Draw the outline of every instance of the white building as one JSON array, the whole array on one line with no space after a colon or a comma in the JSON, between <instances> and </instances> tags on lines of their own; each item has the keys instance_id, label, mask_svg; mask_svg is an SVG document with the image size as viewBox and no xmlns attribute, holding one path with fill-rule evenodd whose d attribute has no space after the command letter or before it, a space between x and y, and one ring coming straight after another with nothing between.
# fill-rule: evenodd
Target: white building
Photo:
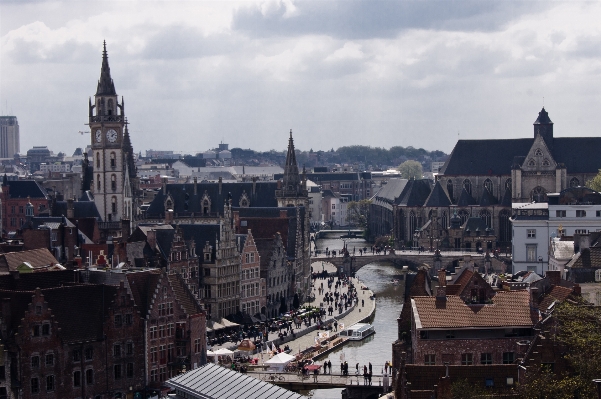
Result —
<instances>
[{"instance_id":1,"label":"white building","mask_svg":"<svg viewBox=\"0 0 601 399\"><path fill-rule=\"evenodd\" d=\"M513 273L520 271L533 271L542 275L549 269L549 255L552 250L552 239L557 237L601 231L601 194L584 187L572 187L561 192L548 194L549 203L514 203L511 220L512 226L512 258ZM557 261L552 264L557 268Z\"/></svg>"}]
</instances>

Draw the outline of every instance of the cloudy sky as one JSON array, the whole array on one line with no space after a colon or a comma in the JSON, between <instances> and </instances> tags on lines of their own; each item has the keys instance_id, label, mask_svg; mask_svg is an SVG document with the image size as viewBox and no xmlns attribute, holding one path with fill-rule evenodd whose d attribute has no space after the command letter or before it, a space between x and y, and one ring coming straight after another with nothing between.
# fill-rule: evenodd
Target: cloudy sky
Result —
<instances>
[{"instance_id":1,"label":"cloudy sky","mask_svg":"<svg viewBox=\"0 0 601 399\"><path fill-rule=\"evenodd\" d=\"M234 147L284 150L288 133L292 127L297 148L318 150L358 144L385 147L400 145L451 151L457 139L529 137L543 103L555 125L555 136L598 136L601 106L601 2L557 1L398 1L374 0L358 1L279 0L257 1L64 1L0 0L0 114L17 115L21 130L21 153L37 144L68 153L91 142L89 136L77 133L86 130L88 96L93 96L100 73L102 42L106 39L112 75L118 94L124 97L134 148L196 152L215 147L222 141Z\"/></svg>"}]
</instances>

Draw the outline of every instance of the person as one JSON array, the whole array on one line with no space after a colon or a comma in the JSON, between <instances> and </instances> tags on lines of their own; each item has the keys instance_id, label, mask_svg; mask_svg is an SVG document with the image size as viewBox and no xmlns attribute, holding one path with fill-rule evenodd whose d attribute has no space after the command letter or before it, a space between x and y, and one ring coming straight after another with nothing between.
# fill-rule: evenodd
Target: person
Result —
<instances>
[{"instance_id":1,"label":"person","mask_svg":"<svg viewBox=\"0 0 601 399\"><path fill-rule=\"evenodd\" d=\"M331 375L332 367L331 361L328 360L329 375L330 373Z\"/></svg>"},{"instance_id":2,"label":"person","mask_svg":"<svg viewBox=\"0 0 601 399\"><path fill-rule=\"evenodd\" d=\"M385 374L388 374L388 361L386 361L384 366L385 370Z\"/></svg>"},{"instance_id":3,"label":"person","mask_svg":"<svg viewBox=\"0 0 601 399\"><path fill-rule=\"evenodd\" d=\"M369 375L370 374L371 376L372 372L372 365L370 361L368 364Z\"/></svg>"},{"instance_id":4,"label":"person","mask_svg":"<svg viewBox=\"0 0 601 399\"><path fill-rule=\"evenodd\" d=\"M314 374L313 378L314 376L314 382L317 382L318 374L318 369L316 368L313 373Z\"/></svg>"},{"instance_id":5,"label":"person","mask_svg":"<svg viewBox=\"0 0 601 399\"><path fill-rule=\"evenodd\" d=\"M359 375L359 363L356 363L356 373L354 374Z\"/></svg>"},{"instance_id":6,"label":"person","mask_svg":"<svg viewBox=\"0 0 601 399\"><path fill-rule=\"evenodd\" d=\"M364 385L367 385L367 372L365 366L364 369L363 373L364 379Z\"/></svg>"},{"instance_id":7,"label":"person","mask_svg":"<svg viewBox=\"0 0 601 399\"><path fill-rule=\"evenodd\" d=\"M336 332L337 330L337 328L338 324L336 319L334 322L334 327Z\"/></svg>"},{"instance_id":8,"label":"person","mask_svg":"<svg viewBox=\"0 0 601 399\"><path fill-rule=\"evenodd\" d=\"M371 382L372 377L372 373L370 371L368 374L368 381L369 385L372 385L372 380Z\"/></svg>"}]
</instances>

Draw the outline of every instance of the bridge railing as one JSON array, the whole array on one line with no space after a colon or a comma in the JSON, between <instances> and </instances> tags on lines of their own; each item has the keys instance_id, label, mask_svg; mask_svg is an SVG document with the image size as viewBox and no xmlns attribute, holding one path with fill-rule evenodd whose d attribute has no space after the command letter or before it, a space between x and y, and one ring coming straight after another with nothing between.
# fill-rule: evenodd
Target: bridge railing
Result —
<instances>
[{"instance_id":1,"label":"bridge railing","mask_svg":"<svg viewBox=\"0 0 601 399\"><path fill-rule=\"evenodd\" d=\"M355 370L349 370L349 375L345 376L335 370L330 374L326 374L320 373L316 375L312 373L305 375L301 373L285 372L248 372L249 376L279 385L292 384L296 383L305 384L314 384L340 386L353 385L370 385L367 379L363 377L362 370L359 374L355 374ZM372 374L371 381L371 386L383 386L385 377L381 372ZM389 387L393 379L390 369L387 376L388 382Z\"/></svg>"}]
</instances>

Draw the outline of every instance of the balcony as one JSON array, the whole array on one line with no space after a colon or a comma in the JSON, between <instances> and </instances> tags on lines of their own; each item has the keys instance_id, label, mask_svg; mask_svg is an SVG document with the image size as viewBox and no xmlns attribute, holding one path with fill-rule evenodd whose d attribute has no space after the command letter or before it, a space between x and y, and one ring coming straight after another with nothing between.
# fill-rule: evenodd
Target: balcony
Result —
<instances>
[{"instance_id":1,"label":"balcony","mask_svg":"<svg viewBox=\"0 0 601 399\"><path fill-rule=\"evenodd\" d=\"M95 116L90 117L90 123L97 122L121 122L124 120L122 115L97 115Z\"/></svg>"}]
</instances>

